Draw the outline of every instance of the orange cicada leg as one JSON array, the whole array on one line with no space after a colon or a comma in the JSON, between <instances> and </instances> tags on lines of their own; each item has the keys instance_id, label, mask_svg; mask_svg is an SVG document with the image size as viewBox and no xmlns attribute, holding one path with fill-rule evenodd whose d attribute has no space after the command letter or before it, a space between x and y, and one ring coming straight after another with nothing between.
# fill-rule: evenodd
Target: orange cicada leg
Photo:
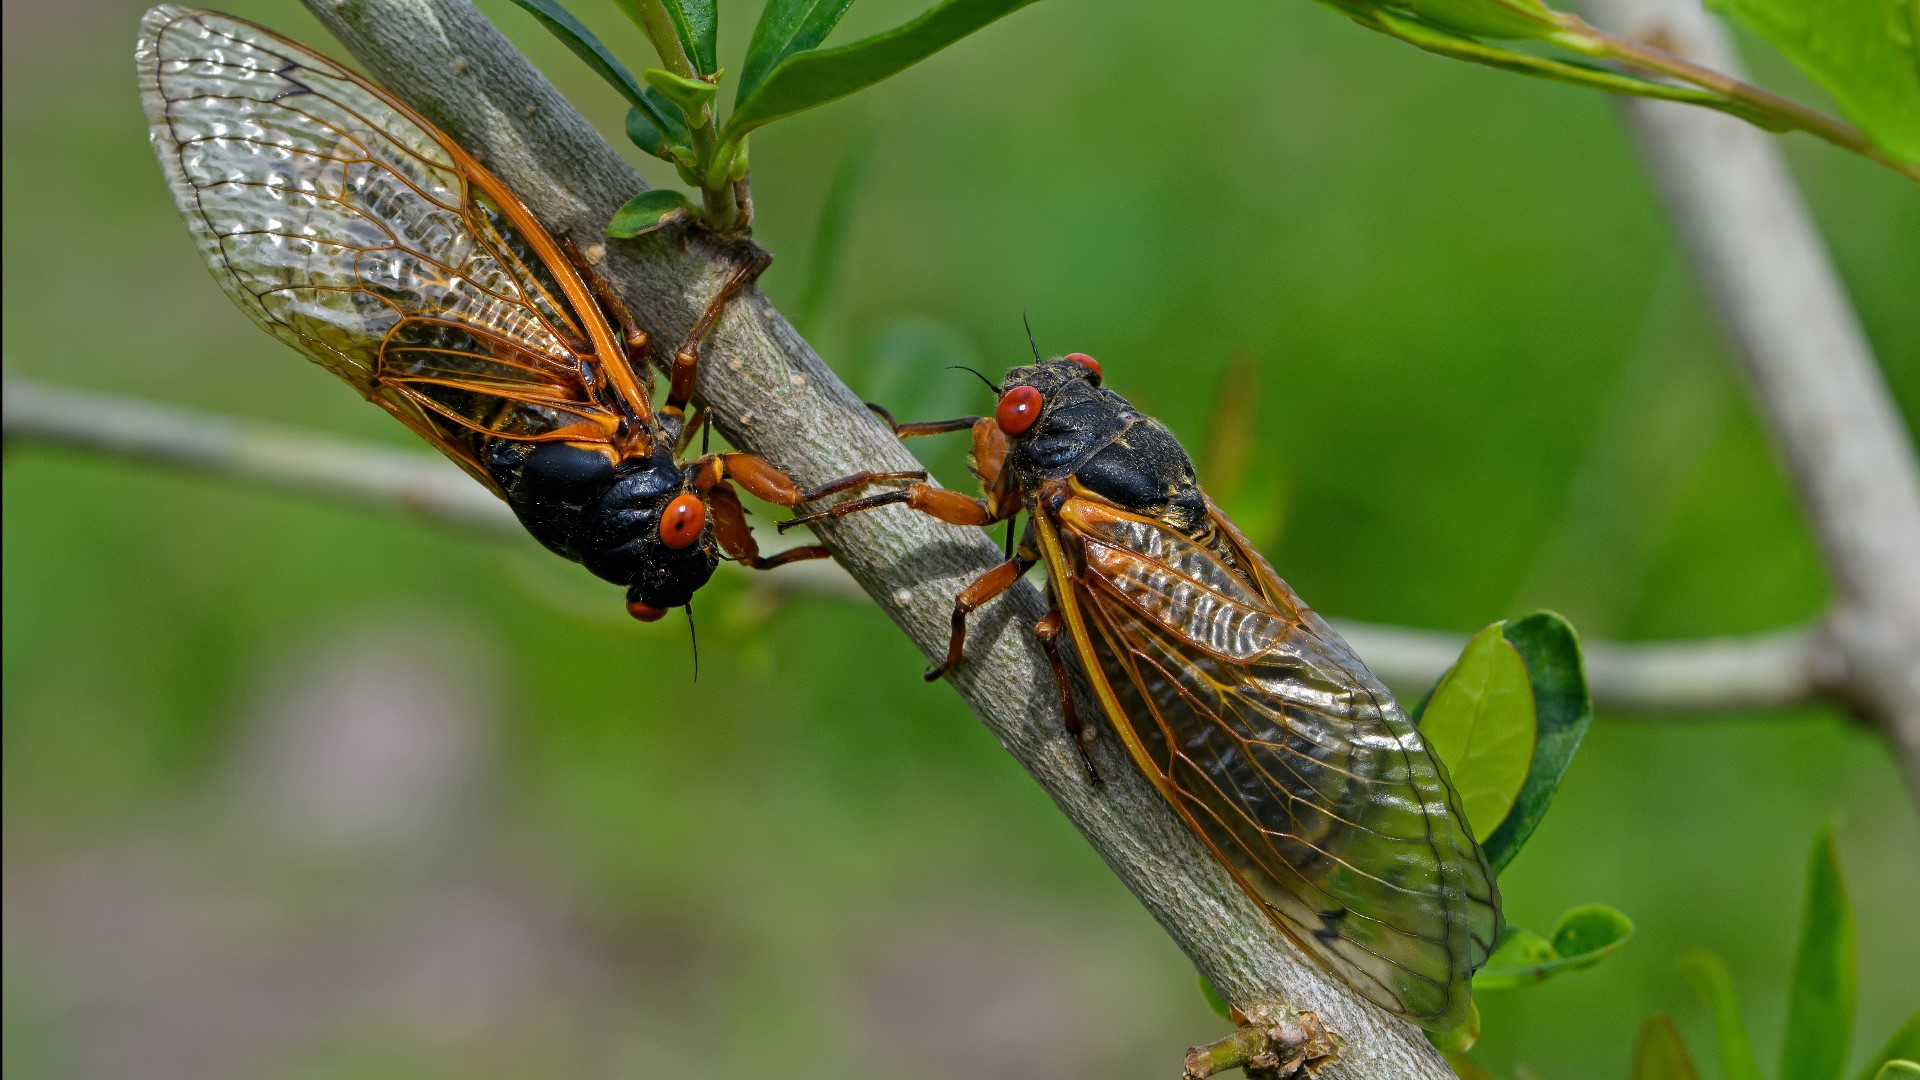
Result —
<instances>
[{"instance_id":1,"label":"orange cicada leg","mask_svg":"<svg viewBox=\"0 0 1920 1080\"><path fill-rule=\"evenodd\" d=\"M906 487L836 504L827 508L780 522L777 527L782 532L799 525L834 519L888 505L904 505L951 524L963 526L984 526L999 520L984 502L954 491L938 488L924 482L913 482ZM806 495L815 498L876 480L895 478L906 478L906 474L858 473L810 490Z\"/></svg>"},{"instance_id":2,"label":"orange cicada leg","mask_svg":"<svg viewBox=\"0 0 1920 1080\"><path fill-rule=\"evenodd\" d=\"M715 535L723 551L736 562L751 569L770 570L789 563L830 557L828 550L820 544L796 547L767 556L761 555L746 518L744 508L729 483L718 481L704 493L712 512Z\"/></svg>"},{"instance_id":3,"label":"orange cicada leg","mask_svg":"<svg viewBox=\"0 0 1920 1080\"><path fill-rule=\"evenodd\" d=\"M709 301L675 354L669 374L668 393L664 408L671 413L681 413L691 398L698 369L700 347L715 325L722 310L738 291L758 277L771 262L771 255L749 244L751 252Z\"/></svg>"},{"instance_id":4,"label":"orange cicada leg","mask_svg":"<svg viewBox=\"0 0 1920 1080\"><path fill-rule=\"evenodd\" d=\"M929 682L938 680L959 664L963 655L967 619L972 612L1005 592L1036 562L1023 553L1014 558L995 566L966 586L956 597L951 617L952 631L946 656L942 662L927 669L923 677Z\"/></svg>"},{"instance_id":5,"label":"orange cicada leg","mask_svg":"<svg viewBox=\"0 0 1920 1080\"><path fill-rule=\"evenodd\" d=\"M926 475L922 470L888 473L860 473L811 489L803 489L791 476L761 457L741 451L710 455L695 461L692 487L710 503L714 517L715 534L723 550L736 561L752 569L771 569L791 562L829 557L829 550L820 544L794 548L765 557L761 556L733 484L738 484L760 500L787 507L874 481L897 480L922 481Z\"/></svg>"}]
</instances>

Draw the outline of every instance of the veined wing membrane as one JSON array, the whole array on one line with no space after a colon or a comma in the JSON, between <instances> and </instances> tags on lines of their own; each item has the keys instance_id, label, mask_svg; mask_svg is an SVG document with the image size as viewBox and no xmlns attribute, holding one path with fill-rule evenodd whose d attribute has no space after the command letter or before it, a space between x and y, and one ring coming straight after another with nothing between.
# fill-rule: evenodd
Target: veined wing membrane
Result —
<instances>
[{"instance_id":1,"label":"veined wing membrane","mask_svg":"<svg viewBox=\"0 0 1920 1080\"><path fill-rule=\"evenodd\" d=\"M606 441L621 427L614 401L598 398L581 374L584 356L623 362L604 320L547 236L478 165L411 111L356 75L258 26L213 13L158 6L143 19L136 57L152 138L177 203L203 256L226 291L255 321L383 406L491 486L479 459L475 436ZM646 398L624 369L612 374L626 413L648 416Z\"/></svg>"},{"instance_id":2,"label":"veined wing membrane","mask_svg":"<svg viewBox=\"0 0 1920 1080\"><path fill-rule=\"evenodd\" d=\"M1087 664L1110 697L1130 750L1184 818L1291 938L1376 1003L1433 1027L1447 1028L1465 1014L1470 972L1487 956L1500 930L1493 876L1464 827L1442 767L1405 716L1332 632L1296 600L1267 564L1214 514L1237 569L1212 550L1153 521L1074 499L1061 510L1084 560L1073 591L1089 630Z\"/></svg>"}]
</instances>

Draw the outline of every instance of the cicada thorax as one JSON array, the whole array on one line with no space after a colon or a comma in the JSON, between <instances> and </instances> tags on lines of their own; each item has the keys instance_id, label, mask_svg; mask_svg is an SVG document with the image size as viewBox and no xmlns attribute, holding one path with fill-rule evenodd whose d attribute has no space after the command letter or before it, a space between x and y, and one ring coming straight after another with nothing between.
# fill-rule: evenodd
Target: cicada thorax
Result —
<instances>
[{"instance_id":1,"label":"cicada thorax","mask_svg":"<svg viewBox=\"0 0 1920 1080\"><path fill-rule=\"evenodd\" d=\"M1046 493L1054 501L1075 490L1134 514L1150 518L1209 547L1221 546L1192 459L1178 439L1160 421L1139 411L1125 398L1097 384L1080 364L1056 361L1011 369L1002 386L1034 386L1045 405L1028 427L1013 438L1004 460L1018 488L1034 500Z\"/></svg>"}]
</instances>

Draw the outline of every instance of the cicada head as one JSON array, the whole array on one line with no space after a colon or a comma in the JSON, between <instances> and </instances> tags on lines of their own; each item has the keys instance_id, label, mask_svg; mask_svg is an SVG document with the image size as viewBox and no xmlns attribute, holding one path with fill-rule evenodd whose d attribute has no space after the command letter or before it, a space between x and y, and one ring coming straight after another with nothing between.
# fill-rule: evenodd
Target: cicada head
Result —
<instances>
[{"instance_id":1,"label":"cicada head","mask_svg":"<svg viewBox=\"0 0 1920 1080\"><path fill-rule=\"evenodd\" d=\"M684 606L711 577L721 558L704 500L692 488L692 470L674 462L670 449L663 447L650 456L631 460L618 467L611 482L582 511L577 555L588 570L605 579L627 585L628 612L645 622L657 619L673 608Z\"/></svg>"},{"instance_id":2,"label":"cicada head","mask_svg":"<svg viewBox=\"0 0 1920 1080\"><path fill-rule=\"evenodd\" d=\"M1101 369L1092 357L1077 353L1010 369L999 385L995 422L1010 444L1009 462L1027 481L1056 478L1068 473L1109 442L1124 428L1132 408L1122 399L1101 387Z\"/></svg>"},{"instance_id":3,"label":"cicada head","mask_svg":"<svg viewBox=\"0 0 1920 1080\"><path fill-rule=\"evenodd\" d=\"M1038 491L1043 482L1072 477L1080 488L1131 512L1152 517L1185 534L1205 529L1206 500L1199 488L1191 459L1170 430L1103 386L1100 365L1088 355L1077 353L1012 369L1000 385L995 421L1009 445L1006 461L1023 490Z\"/></svg>"}]
</instances>

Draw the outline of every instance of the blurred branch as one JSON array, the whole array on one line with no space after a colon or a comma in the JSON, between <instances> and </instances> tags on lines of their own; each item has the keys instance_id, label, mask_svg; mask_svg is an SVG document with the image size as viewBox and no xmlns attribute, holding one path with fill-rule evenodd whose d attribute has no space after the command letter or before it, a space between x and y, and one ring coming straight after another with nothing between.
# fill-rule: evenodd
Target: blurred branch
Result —
<instances>
[{"instance_id":1,"label":"blurred branch","mask_svg":"<svg viewBox=\"0 0 1920 1080\"><path fill-rule=\"evenodd\" d=\"M506 506L445 459L417 451L379 449L368 444L171 406L9 378L5 385L5 438L9 445L44 443L229 476L278 490L315 495L407 514L489 535L525 539L525 533ZM1664 712L1777 708L1831 699L1835 660L1824 629L1686 642L1641 643L1583 642L1591 689L1601 708ZM1437 680L1466 646L1466 635L1339 620L1333 624L1382 679L1396 685L1423 689ZM756 579L779 592L866 597L858 583L836 566L822 561Z\"/></svg>"},{"instance_id":2,"label":"blurred branch","mask_svg":"<svg viewBox=\"0 0 1920 1080\"><path fill-rule=\"evenodd\" d=\"M1811 524L1834 590L1834 609L1827 622L1837 696L1889 738L1914 798L1920 799L1920 474L1912 442L1778 148L1765 133L1724 117L1653 101L1623 100L1622 104L1669 214L1710 296ZM1723 29L1693 0L1585 0L1595 20L1699 63L1738 75L1741 68Z\"/></svg>"},{"instance_id":3,"label":"blurred branch","mask_svg":"<svg viewBox=\"0 0 1920 1080\"><path fill-rule=\"evenodd\" d=\"M442 457L415 452L383 449L362 443L126 397L60 388L9 377L4 382L4 437L7 445L38 444L80 448L135 460L217 473L285 491L323 496L505 536L525 537L525 532L505 504Z\"/></svg>"},{"instance_id":4,"label":"blurred branch","mask_svg":"<svg viewBox=\"0 0 1920 1080\"><path fill-rule=\"evenodd\" d=\"M1598 709L1647 712L1726 711L1779 708L1832 700L1830 646L1823 630L1798 629L1758 635L1672 642L1625 643L1582 640L1590 693ZM1394 685L1423 688L1432 685L1459 655L1469 639L1463 635L1333 619L1332 624L1382 680Z\"/></svg>"}]
</instances>

